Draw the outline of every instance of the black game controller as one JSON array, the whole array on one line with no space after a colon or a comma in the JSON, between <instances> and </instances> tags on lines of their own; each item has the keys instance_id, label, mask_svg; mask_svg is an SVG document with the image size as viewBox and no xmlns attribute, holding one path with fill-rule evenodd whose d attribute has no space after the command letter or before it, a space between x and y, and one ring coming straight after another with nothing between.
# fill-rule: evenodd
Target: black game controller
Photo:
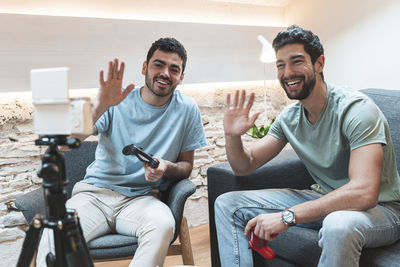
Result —
<instances>
[{"instance_id":1,"label":"black game controller","mask_svg":"<svg viewBox=\"0 0 400 267\"><path fill-rule=\"evenodd\" d=\"M122 153L125 155L134 155L141 161L147 164L152 168L157 168L159 165L159 161L150 155L143 151L143 149L135 146L134 144L130 144L132 145L128 145L123 148Z\"/></svg>"}]
</instances>

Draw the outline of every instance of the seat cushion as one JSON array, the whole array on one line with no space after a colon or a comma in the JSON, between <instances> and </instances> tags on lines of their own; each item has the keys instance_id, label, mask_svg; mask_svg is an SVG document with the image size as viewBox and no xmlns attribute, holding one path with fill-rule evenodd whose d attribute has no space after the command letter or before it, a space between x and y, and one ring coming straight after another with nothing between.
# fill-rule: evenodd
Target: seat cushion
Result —
<instances>
[{"instance_id":1,"label":"seat cushion","mask_svg":"<svg viewBox=\"0 0 400 267\"><path fill-rule=\"evenodd\" d=\"M91 255L93 259L104 259L108 258L129 257L133 256L138 246L138 241L137 237L121 235L119 234L110 234L103 236L99 237L89 242L88 245Z\"/></svg>"}]
</instances>

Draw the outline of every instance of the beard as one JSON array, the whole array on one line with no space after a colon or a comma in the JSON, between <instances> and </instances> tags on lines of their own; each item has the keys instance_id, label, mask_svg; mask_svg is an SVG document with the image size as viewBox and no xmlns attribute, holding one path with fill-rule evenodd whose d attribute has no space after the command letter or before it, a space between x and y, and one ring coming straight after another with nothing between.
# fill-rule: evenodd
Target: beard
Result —
<instances>
[{"instance_id":1,"label":"beard","mask_svg":"<svg viewBox=\"0 0 400 267\"><path fill-rule=\"evenodd\" d=\"M148 74L146 69L146 71L145 82L148 89L155 95L159 97L164 97L172 94L176 88L178 84L173 84L171 80L167 78L159 76L154 77L153 80ZM154 87L155 81L158 79L164 79L162 80L168 82L169 86L169 88L157 90L156 91Z\"/></svg>"},{"instance_id":2,"label":"beard","mask_svg":"<svg viewBox=\"0 0 400 267\"><path fill-rule=\"evenodd\" d=\"M310 79L306 80L306 77L303 75L296 76L292 76L288 78L282 78L280 81L282 87L285 91L287 95L288 98L294 100L301 100L305 99L310 95L314 88L316 83L316 74L315 70L314 70ZM294 95L290 94L288 89L286 87L286 80L290 80L292 79L302 79L304 82L303 86L301 90L298 94Z\"/></svg>"}]
</instances>

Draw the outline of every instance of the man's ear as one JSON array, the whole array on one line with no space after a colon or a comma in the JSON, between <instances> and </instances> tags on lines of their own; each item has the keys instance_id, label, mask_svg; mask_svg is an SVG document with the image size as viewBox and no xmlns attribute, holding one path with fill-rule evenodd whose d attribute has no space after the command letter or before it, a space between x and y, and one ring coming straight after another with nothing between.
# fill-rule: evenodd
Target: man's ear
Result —
<instances>
[{"instance_id":1,"label":"man's ear","mask_svg":"<svg viewBox=\"0 0 400 267\"><path fill-rule=\"evenodd\" d=\"M182 73L179 81L178 84L181 84L183 79L184 79L184 73Z\"/></svg>"},{"instance_id":2,"label":"man's ear","mask_svg":"<svg viewBox=\"0 0 400 267\"><path fill-rule=\"evenodd\" d=\"M145 75L146 75L147 66L147 62L145 60L143 63L142 70L142 74Z\"/></svg>"},{"instance_id":3,"label":"man's ear","mask_svg":"<svg viewBox=\"0 0 400 267\"><path fill-rule=\"evenodd\" d=\"M325 63L325 59L324 55L320 55L317 59L315 63L314 64L315 69L317 73L322 73L323 71L324 65Z\"/></svg>"}]
</instances>

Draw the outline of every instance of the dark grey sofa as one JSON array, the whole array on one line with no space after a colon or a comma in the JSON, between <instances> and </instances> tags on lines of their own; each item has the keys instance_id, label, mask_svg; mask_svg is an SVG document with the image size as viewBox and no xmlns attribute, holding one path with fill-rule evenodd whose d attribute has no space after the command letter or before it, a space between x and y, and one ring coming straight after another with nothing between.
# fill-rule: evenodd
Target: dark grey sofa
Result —
<instances>
[{"instance_id":1,"label":"dark grey sofa","mask_svg":"<svg viewBox=\"0 0 400 267\"><path fill-rule=\"evenodd\" d=\"M270 188L295 188L302 189L309 188L313 181L303 164L292 150L285 150L274 159L249 175L240 177L234 175L228 163L224 163L212 166L207 170L208 182L209 218L212 267L220 266L214 216L214 201L220 195L228 191ZM286 233L280 235L276 241L268 243L275 252L277 257L273 260L266 260L254 252L254 266L274 266L278 267L295 266L301 266L308 267L317 266L321 251L318 245L318 231L296 227L291 227ZM385 115L388 121L395 150L398 170L400 171L400 90L364 89L362 92L370 97L378 105ZM393 245L371 249L363 249L360 261L360 266L377 267L400 266L400 240Z\"/></svg>"}]
</instances>

